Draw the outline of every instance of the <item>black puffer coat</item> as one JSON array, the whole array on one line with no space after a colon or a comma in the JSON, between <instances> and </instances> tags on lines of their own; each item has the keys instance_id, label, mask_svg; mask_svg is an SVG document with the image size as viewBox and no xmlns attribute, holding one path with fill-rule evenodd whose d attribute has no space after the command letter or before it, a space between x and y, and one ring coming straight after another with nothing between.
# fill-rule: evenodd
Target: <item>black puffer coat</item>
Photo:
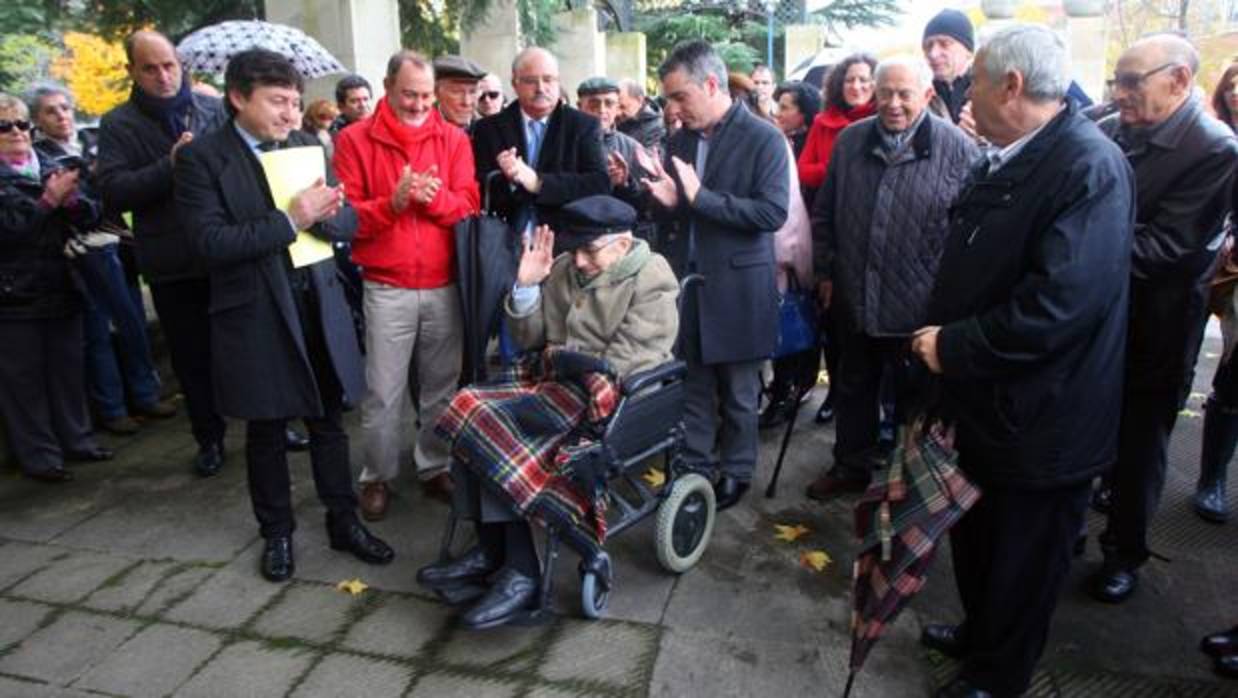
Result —
<instances>
[{"instance_id":1,"label":"black puffer coat","mask_svg":"<svg viewBox=\"0 0 1238 698\"><path fill-rule=\"evenodd\" d=\"M43 182L50 173L49 163L45 162L38 182L0 163L0 320L35 320L65 317L81 309L81 287L63 250L66 240L78 229L87 230L98 222L100 208L96 201L79 192L72 206L50 209L40 202L44 189Z\"/></svg>"}]
</instances>

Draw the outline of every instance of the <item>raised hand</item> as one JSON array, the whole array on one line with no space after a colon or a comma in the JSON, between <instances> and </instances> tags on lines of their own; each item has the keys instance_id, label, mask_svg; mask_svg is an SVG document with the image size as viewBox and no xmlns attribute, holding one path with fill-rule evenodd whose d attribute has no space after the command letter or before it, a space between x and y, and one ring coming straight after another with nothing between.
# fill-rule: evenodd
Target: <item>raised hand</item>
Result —
<instances>
[{"instance_id":1,"label":"raised hand","mask_svg":"<svg viewBox=\"0 0 1238 698\"><path fill-rule=\"evenodd\" d=\"M293 197L289 205L288 214L297 230L305 230L319 222L337 214L344 202L344 193L341 187L330 187L326 185L324 180L320 177L314 184L298 193Z\"/></svg>"},{"instance_id":2,"label":"raised hand","mask_svg":"<svg viewBox=\"0 0 1238 698\"><path fill-rule=\"evenodd\" d=\"M535 194L540 191L541 183L540 178L537 174L518 154L514 147L499 153L496 159L500 169L508 180L523 187L527 191Z\"/></svg>"},{"instance_id":3,"label":"raised hand","mask_svg":"<svg viewBox=\"0 0 1238 698\"><path fill-rule=\"evenodd\" d=\"M58 170L49 176L44 186L43 199L53 208L58 208L71 199L77 188L80 175L78 170Z\"/></svg>"},{"instance_id":4,"label":"raised hand","mask_svg":"<svg viewBox=\"0 0 1238 698\"><path fill-rule=\"evenodd\" d=\"M677 207L678 201L678 193L675 182L664 169L660 161L651 157L643 150L638 150L637 155L638 164L651 176L642 179L642 185L648 190L655 200L668 209Z\"/></svg>"},{"instance_id":5,"label":"raised hand","mask_svg":"<svg viewBox=\"0 0 1238 698\"><path fill-rule=\"evenodd\" d=\"M391 207L396 214L400 214L407 208L413 188L417 182L417 176L408 165L405 165L401 172L401 176L396 185L396 191L392 194Z\"/></svg>"},{"instance_id":6,"label":"raised hand","mask_svg":"<svg viewBox=\"0 0 1238 698\"><path fill-rule=\"evenodd\" d=\"M192 132L185 131L174 144L170 152L170 157L173 164L175 164L176 159L179 149L193 141L194 136Z\"/></svg>"},{"instance_id":7,"label":"raised hand","mask_svg":"<svg viewBox=\"0 0 1238 698\"><path fill-rule=\"evenodd\" d=\"M697 194L701 188L701 184L694 167L681 159L673 156L672 161L683 187L685 196L690 204L694 202Z\"/></svg>"},{"instance_id":8,"label":"raised hand","mask_svg":"<svg viewBox=\"0 0 1238 698\"><path fill-rule=\"evenodd\" d=\"M414 200L424 205L432 201L442 185L442 180L437 177L437 164L432 164L425 173L419 173L412 193L412 196Z\"/></svg>"},{"instance_id":9,"label":"raised hand","mask_svg":"<svg viewBox=\"0 0 1238 698\"><path fill-rule=\"evenodd\" d=\"M526 240L517 273L517 284L521 286L531 286L540 284L550 273L553 262L554 233L547 225L541 225L536 228L533 236Z\"/></svg>"},{"instance_id":10,"label":"raised hand","mask_svg":"<svg viewBox=\"0 0 1238 698\"><path fill-rule=\"evenodd\" d=\"M612 186L618 187L626 185L629 177L629 166L625 159L617 151L613 151L608 154L607 163L607 170Z\"/></svg>"}]
</instances>

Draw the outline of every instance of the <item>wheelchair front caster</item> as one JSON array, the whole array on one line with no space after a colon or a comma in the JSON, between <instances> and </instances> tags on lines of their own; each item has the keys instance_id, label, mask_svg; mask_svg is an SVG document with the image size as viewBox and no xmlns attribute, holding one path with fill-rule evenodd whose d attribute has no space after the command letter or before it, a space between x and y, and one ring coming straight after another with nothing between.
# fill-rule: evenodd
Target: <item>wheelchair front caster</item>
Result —
<instances>
[{"instance_id":1,"label":"wheelchair front caster","mask_svg":"<svg viewBox=\"0 0 1238 698\"><path fill-rule=\"evenodd\" d=\"M668 495L658 508L655 535L655 544L658 561L667 571L678 574L686 571L696 564L707 548L715 520L715 496L711 483L699 473L688 473L675 479Z\"/></svg>"},{"instance_id":2,"label":"wheelchair front caster","mask_svg":"<svg viewBox=\"0 0 1238 698\"><path fill-rule=\"evenodd\" d=\"M589 619L599 619L608 605L612 582L613 581L609 557L605 553L601 553L600 557L590 569L582 562L581 567L581 608L583 616Z\"/></svg>"}]
</instances>

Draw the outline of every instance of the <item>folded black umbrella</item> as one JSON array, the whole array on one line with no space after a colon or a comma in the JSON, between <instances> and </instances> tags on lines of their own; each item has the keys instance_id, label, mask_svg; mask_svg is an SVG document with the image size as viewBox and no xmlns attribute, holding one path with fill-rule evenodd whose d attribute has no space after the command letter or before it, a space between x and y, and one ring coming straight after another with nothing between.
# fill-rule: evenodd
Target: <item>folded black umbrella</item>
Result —
<instances>
[{"instance_id":1,"label":"folded black umbrella","mask_svg":"<svg viewBox=\"0 0 1238 698\"><path fill-rule=\"evenodd\" d=\"M485 352L489 340L498 333L503 301L515 281L520 252L520 236L490 211L490 190L495 178L500 172L496 170L488 174L483 184L483 208L479 214L465 219L455 225L457 274L464 329L464 369L461 382L469 384L484 380L486 376Z\"/></svg>"}]
</instances>

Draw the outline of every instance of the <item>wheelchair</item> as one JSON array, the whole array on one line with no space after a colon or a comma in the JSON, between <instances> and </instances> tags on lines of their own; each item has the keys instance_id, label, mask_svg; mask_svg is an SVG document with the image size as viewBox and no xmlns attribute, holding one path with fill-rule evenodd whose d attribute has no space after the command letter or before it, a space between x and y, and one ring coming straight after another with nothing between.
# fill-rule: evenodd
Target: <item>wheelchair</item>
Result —
<instances>
[{"instance_id":1,"label":"wheelchair","mask_svg":"<svg viewBox=\"0 0 1238 698\"><path fill-rule=\"evenodd\" d=\"M582 428L576 435L590 439L589 445L576 451L563 469L587 495L606 498L607 541L652 516L656 516L653 538L657 560L666 571L678 575L694 567L706 550L715 524L715 496L708 470L691 466L683 459L686 362L676 359L654 368L631 375L621 383L619 404L604 422ZM579 564L581 612L585 618L596 619L603 615L615 585L612 558L604 551L597 553L576 550L583 556ZM563 524L547 519L538 604L521 622L525 624L540 622L552 613L553 572L564 541ZM642 478L658 455L664 458L665 481L656 489ZM441 544L440 561L449 558L458 520L453 509ZM681 309L683 294L703 278L694 274L681 281ZM460 603L467 599L439 594L447 603Z\"/></svg>"}]
</instances>

